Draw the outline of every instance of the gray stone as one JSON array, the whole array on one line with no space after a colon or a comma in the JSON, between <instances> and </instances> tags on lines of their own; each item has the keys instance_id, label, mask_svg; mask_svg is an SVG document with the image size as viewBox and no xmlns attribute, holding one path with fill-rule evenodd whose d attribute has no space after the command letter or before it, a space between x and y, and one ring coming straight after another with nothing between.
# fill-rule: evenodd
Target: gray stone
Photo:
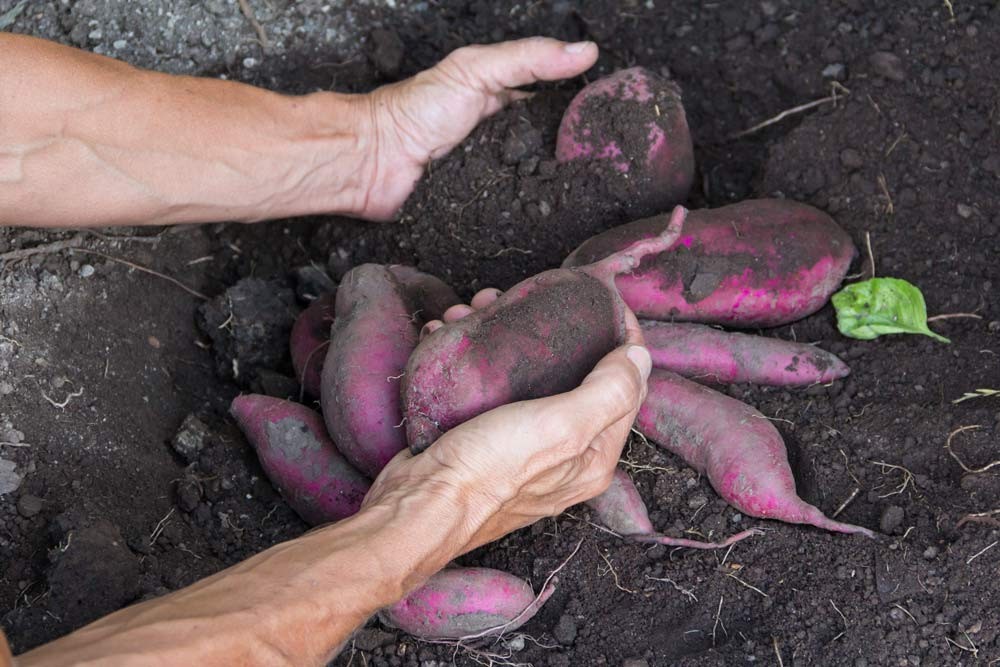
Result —
<instances>
[{"instance_id":1,"label":"gray stone","mask_svg":"<svg viewBox=\"0 0 1000 667\"><path fill-rule=\"evenodd\" d=\"M622 667L649 667L649 663L645 659L639 658L628 658L622 662Z\"/></svg>"},{"instance_id":2,"label":"gray stone","mask_svg":"<svg viewBox=\"0 0 1000 667\"><path fill-rule=\"evenodd\" d=\"M23 480L22 476L15 472L16 466L15 462L0 458L0 496L17 490L20 486Z\"/></svg>"},{"instance_id":3,"label":"gray stone","mask_svg":"<svg viewBox=\"0 0 1000 667\"><path fill-rule=\"evenodd\" d=\"M171 443L174 450L189 463L194 462L204 448L209 435L209 428L196 416L192 414L186 417Z\"/></svg>"},{"instance_id":4,"label":"gray stone","mask_svg":"<svg viewBox=\"0 0 1000 667\"><path fill-rule=\"evenodd\" d=\"M903 508L896 505L890 505L884 510L880 519L880 528L883 533L887 534L891 534L897 530L902 524L905 518L905 513Z\"/></svg>"},{"instance_id":5,"label":"gray stone","mask_svg":"<svg viewBox=\"0 0 1000 667\"><path fill-rule=\"evenodd\" d=\"M575 641L577 634L577 624L575 619L570 614L563 614L560 618L553 630L553 635L562 645L570 645Z\"/></svg>"}]
</instances>

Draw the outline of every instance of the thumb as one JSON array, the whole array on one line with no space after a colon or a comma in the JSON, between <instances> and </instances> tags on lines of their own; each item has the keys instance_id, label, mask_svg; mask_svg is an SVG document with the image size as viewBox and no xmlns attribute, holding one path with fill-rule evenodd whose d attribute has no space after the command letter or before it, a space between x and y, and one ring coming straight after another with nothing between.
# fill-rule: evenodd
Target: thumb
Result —
<instances>
[{"instance_id":1,"label":"thumb","mask_svg":"<svg viewBox=\"0 0 1000 667\"><path fill-rule=\"evenodd\" d=\"M492 45L463 47L455 51L442 62L443 66L456 68L471 82L477 82L481 88L493 93L498 93L506 89L528 85L540 81L551 81L577 76L591 67L597 61L598 47L592 42L581 42L572 44L545 37L532 37Z\"/></svg>"},{"instance_id":2,"label":"thumb","mask_svg":"<svg viewBox=\"0 0 1000 667\"><path fill-rule=\"evenodd\" d=\"M650 355L647 349L640 345L631 344L619 348L606 355L583 381L579 387L569 392L541 400L552 402L548 407L572 423L585 424L585 429L579 436L580 447L584 448L603 431L637 411L646 395L647 382L652 366Z\"/></svg>"}]
</instances>

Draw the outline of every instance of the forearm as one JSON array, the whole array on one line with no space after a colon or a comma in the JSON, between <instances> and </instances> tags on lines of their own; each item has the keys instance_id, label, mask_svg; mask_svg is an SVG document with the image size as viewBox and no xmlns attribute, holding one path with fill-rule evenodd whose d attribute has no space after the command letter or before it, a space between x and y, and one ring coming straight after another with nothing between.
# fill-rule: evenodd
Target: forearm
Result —
<instances>
[{"instance_id":1,"label":"forearm","mask_svg":"<svg viewBox=\"0 0 1000 667\"><path fill-rule=\"evenodd\" d=\"M212 665L321 665L328 661L350 633L380 607L391 604L443 566L456 555L466 532L456 504L460 499L444 495L419 493L382 503L340 523L308 533L301 538L274 547L246 561L171 595L127 608L17 659L17 665L164 665L187 664Z\"/></svg>"},{"instance_id":2,"label":"forearm","mask_svg":"<svg viewBox=\"0 0 1000 667\"><path fill-rule=\"evenodd\" d=\"M0 225L69 226L250 220L321 212L352 212L364 205L363 180L367 177L371 114L365 98L324 92L295 98L223 80L174 76L140 70L114 60L32 38L0 34Z\"/></svg>"}]
</instances>

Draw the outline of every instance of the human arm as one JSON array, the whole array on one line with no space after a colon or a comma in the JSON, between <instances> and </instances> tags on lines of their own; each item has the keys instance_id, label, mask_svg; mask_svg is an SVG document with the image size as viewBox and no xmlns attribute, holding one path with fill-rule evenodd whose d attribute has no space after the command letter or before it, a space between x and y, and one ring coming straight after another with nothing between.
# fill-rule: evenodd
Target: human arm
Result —
<instances>
[{"instance_id":1,"label":"human arm","mask_svg":"<svg viewBox=\"0 0 1000 667\"><path fill-rule=\"evenodd\" d=\"M554 39L538 38L458 49L435 67L405 81L360 96L323 92L300 96L283 95L232 81L171 75L137 69L119 61L31 37L0 33L0 170L0 225L61 226L182 223L233 220L243 221L321 213L336 213L379 220L391 218L403 203L428 162L453 148L483 119L520 94L510 89L539 81L575 76L593 65L598 51L593 44L567 45Z\"/></svg>"},{"instance_id":2,"label":"human arm","mask_svg":"<svg viewBox=\"0 0 1000 667\"><path fill-rule=\"evenodd\" d=\"M130 607L18 658L18 665L156 665L189 664L304 665L321 664L378 608L393 603L455 557L602 492L607 486L644 393L651 361L643 348L633 345L608 354L577 390L556 396L503 406L451 430L419 457L401 452L378 477L361 511L354 517L272 548L232 568L168 596ZM630 341L642 341L635 325Z\"/></svg>"}]
</instances>

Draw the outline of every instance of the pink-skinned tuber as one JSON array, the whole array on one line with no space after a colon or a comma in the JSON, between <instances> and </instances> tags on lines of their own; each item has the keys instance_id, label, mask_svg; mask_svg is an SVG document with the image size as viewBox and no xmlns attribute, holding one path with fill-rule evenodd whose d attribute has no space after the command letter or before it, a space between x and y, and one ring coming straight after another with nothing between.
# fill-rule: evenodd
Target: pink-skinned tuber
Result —
<instances>
[{"instance_id":1,"label":"pink-skinned tuber","mask_svg":"<svg viewBox=\"0 0 1000 667\"><path fill-rule=\"evenodd\" d=\"M746 201L714 209L691 211L682 234L673 247L662 253L646 257L638 269L618 277L616 283L626 304L641 318L668 321L691 321L741 327L770 327L792 322L815 312L825 304L842 281L857 250L846 232L825 213L806 205L786 200L763 199ZM563 264L568 267L590 264L643 239L656 237L668 224L668 217L660 215L619 226L592 238L577 248Z\"/></svg>"},{"instance_id":2,"label":"pink-skinned tuber","mask_svg":"<svg viewBox=\"0 0 1000 667\"><path fill-rule=\"evenodd\" d=\"M415 454L424 450L446 431L486 411L508 403L560 393L576 387L600 359L624 341L627 310L615 288L613 277L636 268L643 257L671 246L680 234L687 210L677 206L662 234L643 239L591 266L546 271L512 287L491 304L437 330L425 338L413 352L404 374L402 393L408 442Z\"/></svg>"},{"instance_id":3,"label":"pink-skinned tuber","mask_svg":"<svg viewBox=\"0 0 1000 667\"><path fill-rule=\"evenodd\" d=\"M328 436L322 418L317 413L297 403L261 395L242 395L233 400L230 411L255 451L267 477L280 492L288 504L303 520L312 525L334 522L358 512L371 482L348 463Z\"/></svg>"},{"instance_id":4,"label":"pink-skinned tuber","mask_svg":"<svg viewBox=\"0 0 1000 667\"><path fill-rule=\"evenodd\" d=\"M796 494L794 477L787 459L785 444L777 430L766 417L748 405L667 371L654 368L648 382L648 394L637 416L636 427L648 439L678 456L696 470L705 475L713 487L727 503L747 515L792 523L807 524L830 531L875 536L869 529L828 519L818 508L805 502Z\"/></svg>"}]
</instances>

